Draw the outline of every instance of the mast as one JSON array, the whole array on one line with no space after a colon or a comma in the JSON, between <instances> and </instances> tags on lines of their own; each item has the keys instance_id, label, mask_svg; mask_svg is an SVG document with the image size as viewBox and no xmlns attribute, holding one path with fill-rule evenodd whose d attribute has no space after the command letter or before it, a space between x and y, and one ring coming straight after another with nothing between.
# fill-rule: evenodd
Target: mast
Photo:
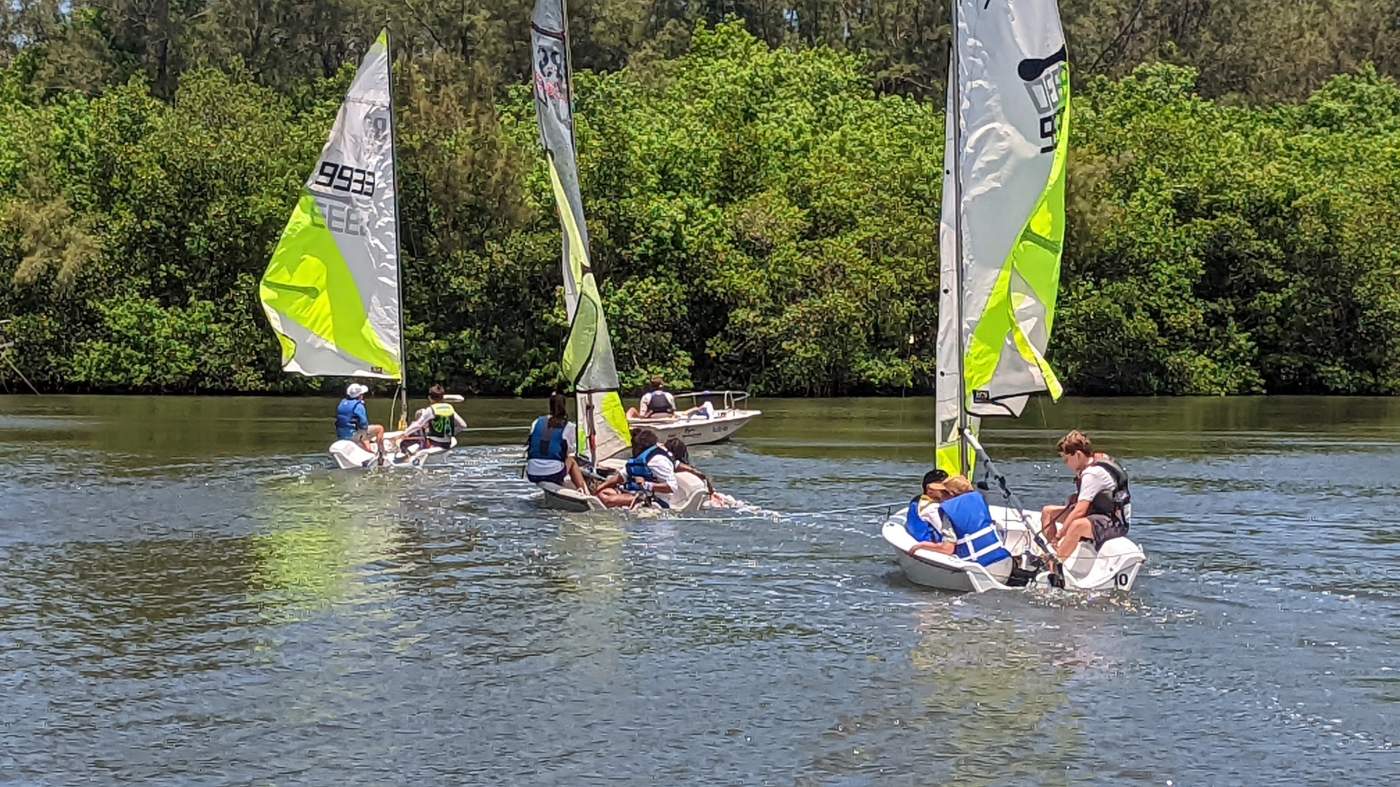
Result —
<instances>
[{"instance_id":1,"label":"mast","mask_svg":"<svg viewBox=\"0 0 1400 787\"><path fill-rule=\"evenodd\" d=\"M388 77L389 109L391 140L391 149L390 154L394 193L395 229L395 258L397 267L396 284L399 309L399 344L401 376L400 380L401 408L399 424L399 430L407 429L408 367L404 317L405 307L402 282L404 271L401 237L403 227L400 216L400 196L402 187L397 166L396 117L394 107L393 74L392 65L393 58L392 35L386 25L385 31L386 47L386 72Z\"/></svg>"},{"instance_id":2,"label":"mast","mask_svg":"<svg viewBox=\"0 0 1400 787\"><path fill-rule=\"evenodd\" d=\"M565 84L569 109L569 121L570 143L572 150L576 175L578 166L578 150L575 123L572 58L572 48L569 34L567 0L560 0L560 7L565 59ZM594 404L592 392L588 391L583 394L584 412L579 415L584 425L588 444L588 455L594 463L598 462L596 431L593 426L594 414ZM567 209L567 206L561 205L560 210Z\"/></svg>"},{"instance_id":3,"label":"mast","mask_svg":"<svg viewBox=\"0 0 1400 787\"><path fill-rule=\"evenodd\" d=\"M961 154L962 150L961 95L961 70L959 40L959 6L962 0L951 0L951 15L950 56L952 64L949 89L952 93L952 116L945 119L945 123L953 123L954 150L952 154L954 194L954 276L953 286L955 338L957 345L958 373L958 433L960 474L966 475L969 467L967 437L968 421L965 373L965 350L963 342L963 286Z\"/></svg>"}]
</instances>

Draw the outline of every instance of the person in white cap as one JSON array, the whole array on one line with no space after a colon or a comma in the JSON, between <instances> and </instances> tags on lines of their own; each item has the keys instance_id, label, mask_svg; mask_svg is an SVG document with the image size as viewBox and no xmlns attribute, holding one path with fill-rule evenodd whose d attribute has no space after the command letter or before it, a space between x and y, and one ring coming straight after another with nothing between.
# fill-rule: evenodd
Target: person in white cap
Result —
<instances>
[{"instance_id":1,"label":"person in white cap","mask_svg":"<svg viewBox=\"0 0 1400 787\"><path fill-rule=\"evenodd\" d=\"M351 383L347 388L345 397L337 407L335 425L338 440L351 440L357 443L367 451L382 452L384 427L370 423L363 399L369 392L368 386L358 383Z\"/></svg>"}]
</instances>

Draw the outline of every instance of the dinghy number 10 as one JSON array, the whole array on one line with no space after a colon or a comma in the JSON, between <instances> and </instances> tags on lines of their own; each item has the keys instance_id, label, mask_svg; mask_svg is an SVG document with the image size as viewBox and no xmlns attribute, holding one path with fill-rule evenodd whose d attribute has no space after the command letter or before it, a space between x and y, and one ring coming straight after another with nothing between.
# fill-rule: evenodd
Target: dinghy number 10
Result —
<instances>
[{"instance_id":1,"label":"dinghy number 10","mask_svg":"<svg viewBox=\"0 0 1400 787\"><path fill-rule=\"evenodd\" d=\"M1129 584L1130 578L1128 574L1125 571L1124 573L1120 573L1115 576L1115 583L1118 588L1127 588Z\"/></svg>"}]
</instances>

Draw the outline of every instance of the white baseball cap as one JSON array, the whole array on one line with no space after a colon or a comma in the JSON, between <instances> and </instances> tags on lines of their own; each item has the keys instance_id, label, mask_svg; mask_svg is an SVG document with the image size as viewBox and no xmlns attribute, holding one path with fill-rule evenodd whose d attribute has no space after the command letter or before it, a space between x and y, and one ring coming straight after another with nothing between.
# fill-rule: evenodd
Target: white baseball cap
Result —
<instances>
[{"instance_id":1,"label":"white baseball cap","mask_svg":"<svg viewBox=\"0 0 1400 787\"><path fill-rule=\"evenodd\" d=\"M369 389L366 385L358 383L352 383L347 387L346 394L347 398L359 398L369 393Z\"/></svg>"}]
</instances>

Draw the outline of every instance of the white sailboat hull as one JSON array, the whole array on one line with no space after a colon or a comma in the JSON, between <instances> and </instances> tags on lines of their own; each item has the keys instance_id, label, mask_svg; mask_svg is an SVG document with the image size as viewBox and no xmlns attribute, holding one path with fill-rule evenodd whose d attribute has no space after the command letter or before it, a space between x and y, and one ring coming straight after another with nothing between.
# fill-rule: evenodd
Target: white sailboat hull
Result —
<instances>
[{"instance_id":1,"label":"white sailboat hull","mask_svg":"<svg viewBox=\"0 0 1400 787\"><path fill-rule=\"evenodd\" d=\"M636 418L629 421L631 428L646 428L656 433L661 443L673 437L679 437L689 446L716 443L730 438L752 419L762 414L757 410L729 409L717 411L715 416L708 418L697 416L685 418Z\"/></svg>"},{"instance_id":2,"label":"white sailboat hull","mask_svg":"<svg viewBox=\"0 0 1400 787\"><path fill-rule=\"evenodd\" d=\"M917 541L906 531L903 515L887 519L882 528L882 536L895 551L897 562L907 578L915 584L948 591L981 593L991 590L1016 589L1006 584L1011 568L1010 561L988 568L975 563L926 549L912 550ZM1126 536L1105 542L1102 550L1096 550L1091 542L1081 542L1065 564L1065 589L1084 592L1116 590L1126 592L1132 589L1146 556L1140 546ZM1005 528L1004 539L1011 553L1019 555L1030 547L1032 538L1027 522L1038 523L1039 513L991 506L993 519ZM1048 577L1042 573L1031 584L1048 586Z\"/></svg>"},{"instance_id":3,"label":"white sailboat hull","mask_svg":"<svg viewBox=\"0 0 1400 787\"><path fill-rule=\"evenodd\" d=\"M423 448L407 456L397 455L396 448L401 432L391 432L384 435L385 449L382 465L376 452L366 450L356 442L349 440L337 440L329 446L328 452L336 462L339 469L367 469L377 467L408 468L419 468L431 461L435 461L451 450L437 447ZM452 449L458 445L455 437L451 444Z\"/></svg>"},{"instance_id":4,"label":"white sailboat hull","mask_svg":"<svg viewBox=\"0 0 1400 787\"><path fill-rule=\"evenodd\" d=\"M541 505L546 509L576 512L580 513L609 510L598 498L576 489L571 485L560 485L547 482L536 482L542 493ZM704 481L688 473L679 473L677 477L682 503L671 507L669 511L680 512L693 512L710 506L711 498ZM650 505L647 508L660 510L660 506Z\"/></svg>"}]
</instances>

